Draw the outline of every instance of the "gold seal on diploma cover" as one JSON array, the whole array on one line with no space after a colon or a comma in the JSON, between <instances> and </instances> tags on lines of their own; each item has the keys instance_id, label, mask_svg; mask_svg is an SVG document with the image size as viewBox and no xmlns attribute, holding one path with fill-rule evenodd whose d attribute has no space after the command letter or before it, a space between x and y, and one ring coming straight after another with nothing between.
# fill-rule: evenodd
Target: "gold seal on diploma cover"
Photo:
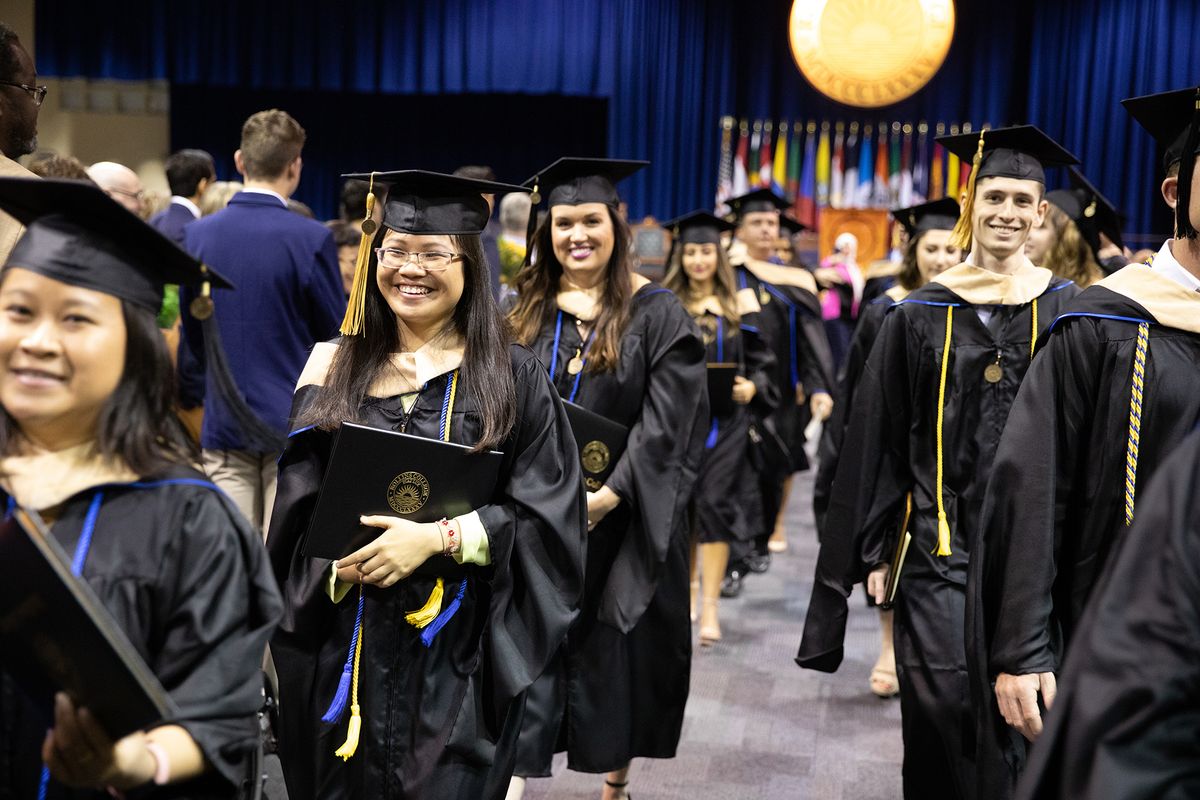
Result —
<instances>
[{"instance_id":1,"label":"gold seal on diploma cover","mask_svg":"<svg viewBox=\"0 0 1200 800\"><path fill-rule=\"evenodd\" d=\"M430 495L430 485L427 479L420 473L413 471L408 471L396 476L388 487L387 494L388 505L398 514L411 514L423 507Z\"/></svg>"},{"instance_id":2,"label":"gold seal on diploma cover","mask_svg":"<svg viewBox=\"0 0 1200 800\"><path fill-rule=\"evenodd\" d=\"M838 102L857 107L872 108L893 104L914 94L928 82L943 64L953 38L955 14L952 0L795 0L792 6L789 35L793 56L804 77L819 91Z\"/></svg>"},{"instance_id":3,"label":"gold seal on diploma cover","mask_svg":"<svg viewBox=\"0 0 1200 800\"><path fill-rule=\"evenodd\" d=\"M587 473L596 474L603 472L607 467L610 461L610 450L604 443L597 440L593 440L584 446L581 452L581 463Z\"/></svg>"}]
</instances>

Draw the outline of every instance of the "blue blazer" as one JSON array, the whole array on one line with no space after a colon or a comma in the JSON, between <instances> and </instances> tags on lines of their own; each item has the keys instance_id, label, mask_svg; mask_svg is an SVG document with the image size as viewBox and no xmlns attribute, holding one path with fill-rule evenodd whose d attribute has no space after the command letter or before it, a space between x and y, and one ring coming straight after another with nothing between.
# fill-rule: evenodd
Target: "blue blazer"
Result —
<instances>
[{"instance_id":1,"label":"blue blazer","mask_svg":"<svg viewBox=\"0 0 1200 800\"><path fill-rule=\"evenodd\" d=\"M246 191L235 194L225 209L187 225L185 243L187 251L231 280L236 290L214 290L215 319L233 377L252 410L279 432L281 441L287 433L293 391L314 343L336 337L346 306L333 236L324 225L288 210L273 196ZM181 289L180 305L183 330L179 351L181 395L186 408L214 396L211 377L204 378L204 352L199 323L189 314L188 306L197 293L194 288ZM243 450L243 442L228 410L215 401L206 405L201 436L202 448ZM196 396L202 385L204 397Z\"/></svg>"},{"instance_id":2,"label":"blue blazer","mask_svg":"<svg viewBox=\"0 0 1200 800\"><path fill-rule=\"evenodd\" d=\"M163 210L153 216L149 220L149 224L165 236L173 241L182 248L185 244L184 227L196 220L189 209L180 204L172 202Z\"/></svg>"}]
</instances>

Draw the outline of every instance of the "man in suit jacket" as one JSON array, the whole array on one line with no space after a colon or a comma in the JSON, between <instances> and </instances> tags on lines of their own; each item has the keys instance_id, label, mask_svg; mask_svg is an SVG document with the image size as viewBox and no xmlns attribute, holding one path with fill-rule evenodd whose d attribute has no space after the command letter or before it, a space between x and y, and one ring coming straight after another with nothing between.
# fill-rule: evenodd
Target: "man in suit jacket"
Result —
<instances>
[{"instance_id":1,"label":"man in suit jacket","mask_svg":"<svg viewBox=\"0 0 1200 800\"><path fill-rule=\"evenodd\" d=\"M330 231L319 223L287 210L287 199L299 185L305 132L287 112L271 110L253 114L243 126L240 150L235 153L235 165L244 178L244 189L233 196L225 209L185 226L185 247L192 254L230 279L237 291L214 290L215 324L228 359L229 371L253 412L277 433L280 448L286 435L293 391L313 344L336 336L345 306L335 245ZM266 531L274 498L278 450L251 449L234 417L220 404L208 403L200 435L206 471L255 525ZM203 396L216 397L210 373L206 387L201 382L204 354L199 322L188 310L196 291L181 290L183 333L178 354L184 405L195 405Z\"/></svg>"},{"instance_id":2,"label":"man in suit jacket","mask_svg":"<svg viewBox=\"0 0 1200 800\"><path fill-rule=\"evenodd\" d=\"M11 27L0 21L0 177L37 177L17 163L15 159L33 152L37 144L37 119L45 88L37 86L36 70L32 59ZM4 212L0 212L0 263L4 262L25 229L15 219Z\"/></svg>"},{"instance_id":3,"label":"man in suit jacket","mask_svg":"<svg viewBox=\"0 0 1200 800\"><path fill-rule=\"evenodd\" d=\"M196 149L183 149L169 156L164 165L171 194L170 205L149 219L150 224L181 247L184 247L184 226L202 217L198 204L205 190L216 178L213 157L205 151Z\"/></svg>"}]
</instances>

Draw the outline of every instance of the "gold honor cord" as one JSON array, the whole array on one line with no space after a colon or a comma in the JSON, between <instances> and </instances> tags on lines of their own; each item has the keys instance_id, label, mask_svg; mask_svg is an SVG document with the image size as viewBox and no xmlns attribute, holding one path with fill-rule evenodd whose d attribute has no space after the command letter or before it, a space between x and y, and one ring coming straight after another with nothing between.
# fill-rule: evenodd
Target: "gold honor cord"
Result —
<instances>
[{"instance_id":1,"label":"gold honor cord","mask_svg":"<svg viewBox=\"0 0 1200 800\"><path fill-rule=\"evenodd\" d=\"M947 306L945 333L945 338L942 355L939 386L936 431L936 498L938 513L938 535L936 555L944 557L952 554L950 543L950 529L944 503L943 492L944 473L943 444L944 410L946 387L953 326L953 306Z\"/></svg>"}]
</instances>

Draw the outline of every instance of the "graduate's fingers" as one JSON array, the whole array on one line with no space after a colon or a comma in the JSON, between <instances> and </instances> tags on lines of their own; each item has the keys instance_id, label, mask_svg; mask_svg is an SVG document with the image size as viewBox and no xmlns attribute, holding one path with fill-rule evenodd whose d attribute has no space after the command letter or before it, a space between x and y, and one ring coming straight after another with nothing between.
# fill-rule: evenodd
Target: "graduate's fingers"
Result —
<instances>
[{"instance_id":1,"label":"graduate's fingers","mask_svg":"<svg viewBox=\"0 0 1200 800\"><path fill-rule=\"evenodd\" d=\"M385 577L376 584L381 588L388 588L399 582L402 578L401 572L395 571L391 571L385 575Z\"/></svg>"},{"instance_id":2,"label":"graduate's fingers","mask_svg":"<svg viewBox=\"0 0 1200 800\"><path fill-rule=\"evenodd\" d=\"M362 583L362 574L359 569L357 564L346 567L339 566L336 573L339 580L348 583Z\"/></svg>"},{"instance_id":3,"label":"graduate's fingers","mask_svg":"<svg viewBox=\"0 0 1200 800\"><path fill-rule=\"evenodd\" d=\"M78 727L74 705L64 692L59 692L55 694L54 709L54 719L55 746L62 753L76 753L86 747Z\"/></svg>"},{"instance_id":4,"label":"graduate's fingers","mask_svg":"<svg viewBox=\"0 0 1200 800\"><path fill-rule=\"evenodd\" d=\"M386 528L390 527L396 522L398 518L389 516L379 515L373 515L369 516L360 516L360 524L370 527Z\"/></svg>"},{"instance_id":5,"label":"graduate's fingers","mask_svg":"<svg viewBox=\"0 0 1200 800\"><path fill-rule=\"evenodd\" d=\"M1040 710L1038 706L1036 690L1031 687L1027 688L1023 686L1020 694L1017 699L1020 706L1020 724L1017 729L1032 742L1042 732L1042 722Z\"/></svg>"},{"instance_id":6,"label":"graduate's fingers","mask_svg":"<svg viewBox=\"0 0 1200 800\"><path fill-rule=\"evenodd\" d=\"M1053 705L1057 692L1056 679L1054 673L1049 672L1040 674L1042 702L1048 712Z\"/></svg>"},{"instance_id":7,"label":"graduate's fingers","mask_svg":"<svg viewBox=\"0 0 1200 800\"><path fill-rule=\"evenodd\" d=\"M354 552L337 560L339 570L345 567L356 565L371 558L379 551L380 547L378 540L371 542Z\"/></svg>"},{"instance_id":8,"label":"graduate's fingers","mask_svg":"<svg viewBox=\"0 0 1200 800\"><path fill-rule=\"evenodd\" d=\"M79 708L76 714L78 725L82 740L86 742L86 746L99 757L107 758L111 757L113 743L98 721L87 708Z\"/></svg>"}]
</instances>

